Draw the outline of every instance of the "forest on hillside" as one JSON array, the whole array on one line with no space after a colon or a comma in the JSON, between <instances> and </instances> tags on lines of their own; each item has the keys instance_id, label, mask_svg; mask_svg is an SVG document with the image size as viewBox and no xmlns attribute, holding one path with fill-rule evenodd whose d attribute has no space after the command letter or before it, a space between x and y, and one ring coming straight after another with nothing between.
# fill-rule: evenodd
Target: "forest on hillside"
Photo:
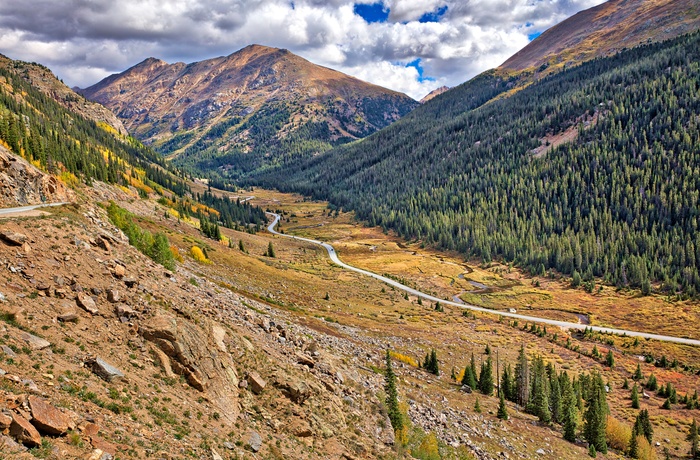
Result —
<instances>
[{"instance_id":1,"label":"forest on hillside","mask_svg":"<svg viewBox=\"0 0 700 460\"><path fill-rule=\"evenodd\" d=\"M499 98L517 82L490 71L430 101L396 123L362 141L343 146L302 162L252 177L248 182L329 200L335 206L354 211L362 221L396 231L402 236L487 261L496 259L515 264L541 277L551 269L590 283L595 276L615 285L694 296L700 293L700 116L700 35L694 34L659 44L646 45L570 68ZM547 139L572 129L576 139L547 150Z\"/></svg>"},{"instance_id":2,"label":"forest on hillside","mask_svg":"<svg viewBox=\"0 0 700 460\"><path fill-rule=\"evenodd\" d=\"M98 124L66 109L57 102L35 88L20 75L7 69L0 69L0 141L7 145L12 152L21 156L43 170L58 176L70 185L75 185L79 181L89 184L95 180L114 184L135 186L142 193L155 192L163 195L166 189L178 197L191 197L191 191L185 180L156 153L133 138L120 138L112 128ZM258 229L266 220L264 211L247 203L204 194L201 198L206 205L216 210L209 218L230 227L252 224ZM191 205L187 207L180 207L180 215L197 215Z\"/></svg>"}]
</instances>

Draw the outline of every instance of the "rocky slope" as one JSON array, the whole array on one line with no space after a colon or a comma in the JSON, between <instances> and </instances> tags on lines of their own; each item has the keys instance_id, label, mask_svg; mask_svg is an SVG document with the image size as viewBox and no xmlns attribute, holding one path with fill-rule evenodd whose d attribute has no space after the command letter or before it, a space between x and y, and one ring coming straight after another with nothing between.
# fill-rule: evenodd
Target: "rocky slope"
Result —
<instances>
[{"instance_id":1,"label":"rocky slope","mask_svg":"<svg viewBox=\"0 0 700 460\"><path fill-rule=\"evenodd\" d=\"M700 4L693 0L611 0L600 5L581 12L547 30L525 47L501 65L501 69L518 71L545 66L558 67L582 62L593 58L612 54L625 48L630 48L644 43L661 41L700 29Z\"/></svg>"},{"instance_id":2,"label":"rocky slope","mask_svg":"<svg viewBox=\"0 0 700 460\"><path fill-rule=\"evenodd\" d=\"M432 91L421 99L419 102L423 104L434 98L439 95L449 91L450 88L446 86L442 86Z\"/></svg>"},{"instance_id":3,"label":"rocky slope","mask_svg":"<svg viewBox=\"0 0 700 460\"><path fill-rule=\"evenodd\" d=\"M66 108L90 120L109 126L122 135L128 135L127 130L117 116L102 105L89 101L64 84L47 68L41 64L12 60L0 54L0 67L8 70L22 77L34 87Z\"/></svg>"},{"instance_id":4,"label":"rocky slope","mask_svg":"<svg viewBox=\"0 0 700 460\"><path fill-rule=\"evenodd\" d=\"M66 187L55 177L44 173L23 159L13 154L4 146L0 144L0 208L39 204L47 202L65 202L72 201L73 195L72 191Z\"/></svg>"},{"instance_id":5,"label":"rocky slope","mask_svg":"<svg viewBox=\"0 0 700 460\"><path fill-rule=\"evenodd\" d=\"M0 254L3 276L0 294L0 452L15 458L147 458L256 458L256 453L267 458L337 458L378 457L389 454L393 436L382 410L375 390L381 387L381 375L362 375L327 347L331 344L360 353L354 345L293 323L268 306L229 291L195 275L184 263L173 274L134 250L120 231L109 224L102 209L83 199L40 220L3 221ZM129 199L122 191L98 183L96 191L84 190L89 195L105 198Z\"/></svg>"},{"instance_id":6,"label":"rocky slope","mask_svg":"<svg viewBox=\"0 0 700 460\"><path fill-rule=\"evenodd\" d=\"M181 63L169 64L157 59L150 58L120 74L114 75L82 91L84 95L109 107L124 121L128 129L140 139L166 154L174 154L181 164L188 164L203 169L220 167L225 168L247 162L242 168L244 172L278 161L285 155L308 155L336 144L366 136L396 120L415 107L417 103L405 95L366 83L333 70L315 65L285 50L253 45L226 56L189 64ZM209 164L201 161L208 156Z\"/></svg>"}]
</instances>

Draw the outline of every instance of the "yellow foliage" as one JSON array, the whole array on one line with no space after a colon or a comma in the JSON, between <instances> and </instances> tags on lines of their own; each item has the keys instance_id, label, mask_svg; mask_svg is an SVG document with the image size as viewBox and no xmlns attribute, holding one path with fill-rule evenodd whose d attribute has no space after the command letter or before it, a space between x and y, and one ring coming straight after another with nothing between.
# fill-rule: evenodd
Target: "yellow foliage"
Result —
<instances>
[{"instance_id":1,"label":"yellow foliage","mask_svg":"<svg viewBox=\"0 0 700 460\"><path fill-rule=\"evenodd\" d=\"M654 449L648 441L644 436L637 436L638 450L638 454L637 458L640 460L656 460L656 453Z\"/></svg>"},{"instance_id":2,"label":"yellow foliage","mask_svg":"<svg viewBox=\"0 0 700 460\"><path fill-rule=\"evenodd\" d=\"M440 454L439 454L437 438L433 432L430 432L422 441L420 445L415 449L411 453L413 457L423 460L440 460Z\"/></svg>"},{"instance_id":3,"label":"yellow foliage","mask_svg":"<svg viewBox=\"0 0 700 460\"><path fill-rule=\"evenodd\" d=\"M104 130L114 135L118 135L118 133L116 129L110 125L104 122L98 122L97 125Z\"/></svg>"},{"instance_id":4,"label":"yellow foliage","mask_svg":"<svg viewBox=\"0 0 700 460\"><path fill-rule=\"evenodd\" d=\"M606 434L607 444L614 449L624 451L628 448L632 433L631 428L627 425L608 414L607 419Z\"/></svg>"},{"instance_id":5,"label":"yellow foliage","mask_svg":"<svg viewBox=\"0 0 700 460\"><path fill-rule=\"evenodd\" d=\"M30 163L35 167L39 169L41 169L41 164L39 160L37 159L33 160L31 160Z\"/></svg>"},{"instance_id":6,"label":"yellow foliage","mask_svg":"<svg viewBox=\"0 0 700 460\"><path fill-rule=\"evenodd\" d=\"M173 258L179 262L183 262L183 258L181 254L180 255L179 250L177 246L170 246L170 250L173 255Z\"/></svg>"},{"instance_id":7,"label":"yellow foliage","mask_svg":"<svg viewBox=\"0 0 700 460\"><path fill-rule=\"evenodd\" d=\"M414 358L410 356L399 353L394 351L390 351L390 355L392 358L409 365L415 367L419 367L418 364Z\"/></svg>"},{"instance_id":8,"label":"yellow foliage","mask_svg":"<svg viewBox=\"0 0 700 460\"><path fill-rule=\"evenodd\" d=\"M204 253L203 253L202 249L197 246L193 246L190 251L191 256L198 262L203 263L211 263L211 261L205 257Z\"/></svg>"},{"instance_id":9,"label":"yellow foliage","mask_svg":"<svg viewBox=\"0 0 700 460\"><path fill-rule=\"evenodd\" d=\"M59 179L65 184L70 187L75 187L78 185L79 181L77 177L75 175L68 171L62 171L59 176Z\"/></svg>"},{"instance_id":10,"label":"yellow foliage","mask_svg":"<svg viewBox=\"0 0 700 460\"><path fill-rule=\"evenodd\" d=\"M456 379L457 382L462 382L462 380L464 377L465 372L466 368L462 368L457 374Z\"/></svg>"}]
</instances>

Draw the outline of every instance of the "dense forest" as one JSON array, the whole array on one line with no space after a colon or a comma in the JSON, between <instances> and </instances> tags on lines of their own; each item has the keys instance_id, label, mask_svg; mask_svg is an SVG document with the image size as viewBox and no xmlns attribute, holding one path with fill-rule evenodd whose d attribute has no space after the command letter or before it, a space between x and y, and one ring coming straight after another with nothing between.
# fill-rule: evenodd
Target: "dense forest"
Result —
<instances>
[{"instance_id":1,"label":"dense forest","mask_svg":"<svg viewBox=\"0 0 700 460\"><path fill-rule=\"evenodd\" d=\"M540 276L552 269L585 281L597 276L615 285L694 296L700 292L700 234L700 118L700 35L694 34L659 44L647 45L578 65L497 98L518 83L492 70L436 98L384 130L364 140L337 148L304 162L254 177L249 182L330 200L333 205L356 211L360 220L397 231L401 236L488 261L495 259L512 262ZM547 148L554 136L569 132L572 141Z\"/></svg>"},{"instance_id":2,"label":"dense forest","mask_svg":"<svg viewBox=\"0 0 700 460\"><path fill-rule=\"evenodd\" d=\"M35 88L18 74L6 69L0 69L0 139L13 151L44 170L57 175L68 181L73 177L89 184L94 180L117 184L133 184L134 179L143 180L142 188L149 187L161 193L163 188L169 190L179 197L191 196L190 188L165 161L162 157L132 138L121 138L109 129L68 110ZM201 197L205 205L218 211L222 225L231 227L250 224L257 228L266 221L263 211L248 204L216 197L206 194Z\"/></svg>"}]
</instances>

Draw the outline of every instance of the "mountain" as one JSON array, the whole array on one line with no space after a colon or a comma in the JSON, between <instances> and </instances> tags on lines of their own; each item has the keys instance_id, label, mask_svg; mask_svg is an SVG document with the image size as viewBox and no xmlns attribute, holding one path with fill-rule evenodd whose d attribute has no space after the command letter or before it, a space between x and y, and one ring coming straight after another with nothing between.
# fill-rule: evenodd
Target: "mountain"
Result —
<instances>
[{"instance_id":1,"label":"mountain","mask_svg":"<svg viewBox=\"0 0 700 460\"><path fill-rule=\"evenodd\" d=\"M496 258L511 262L542 276L550 269L591 280L596 276L622 287L640 287L648 293L652 283L664 292L700 293L699 210L700 130L695 114L700 110L697 88L700 83L700 33L666 42L634 48L608 58L593 60L539 80L511 94L518 77L503 78L498 71L487 72L416 109L406 117L368 139L342 147L285 170L285 174L263 174L253 182L330 200L335 206L356 211L358 217L373 225L395 230L402 236L487 261Z\"/></svg>"},{"instance_id":2,"label":"mountain","mask_svg":"<svg viewBox=\"0 0 700 460\"><path fill-rule=\"evenodd\" d=\"M444 93L448 91L450 88L446 86L442 86L432 91L421 99L419 102L423 104L439 95Z\"/></svg>"},{"instance_id":3,"label":"mountain","mask_svg":"<svg viewBox=\"0 0 700 460\"><path fill-rule=\"evenodd\" d=\"M110 108L123 120L130 132L162 153L171 155L177 164L205 171L214 169L227 170L233 175L323 152L336 145L367 136L405 115L419 104L405 95L366 83L333 70L313 64L287 50L251 45L228 56L187 64L182 63L170 64L150 58L120 74L114 75L82 91L84 95Z\"/></svg>"},{"instance_id":4,"label":"mountain","mask_svg":"<svg viewBox=\"0 0 700 460\"><path fill-rule=\"evenodd\" d=\"M0 54L0 68L12 73L24 79L34 88L52 99L67 109L97 123L103 123L110 127L123 136L129 135L126 128L115 114L103 106L88 100L75 92L61 81L46 67L40 64L13 60Z\"/></svg>"},{"instance_id":5,"label":"mountain","mask_svg":"<svg viewBox=\"0 0 700 460\"><path fill-rule=\"evenodd\" d=\"M611 0L600 5L578 13L547 30L501 65L501 69L519 71L531 68L550 67L555 68L582 62L597 57L609 55L626 48L630 48L641 44L661 41L700 29L700 2L693 0Z\"/></svg>"}]
</instances>

